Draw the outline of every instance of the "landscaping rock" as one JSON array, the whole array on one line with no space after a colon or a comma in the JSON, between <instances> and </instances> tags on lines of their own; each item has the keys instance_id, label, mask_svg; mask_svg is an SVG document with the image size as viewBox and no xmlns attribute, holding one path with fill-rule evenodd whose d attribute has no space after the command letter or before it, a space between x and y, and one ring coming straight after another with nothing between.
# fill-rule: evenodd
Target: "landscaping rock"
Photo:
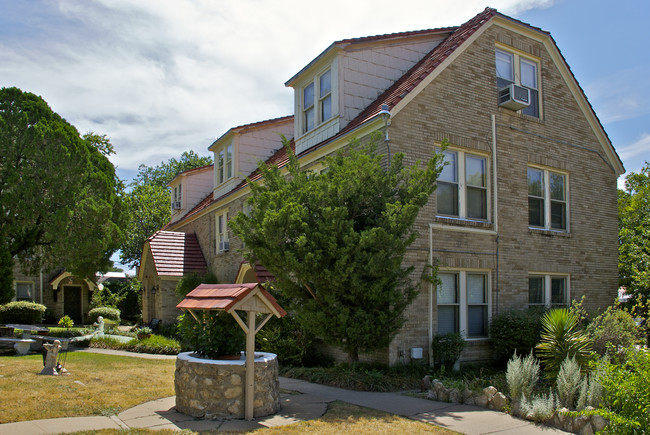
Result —
<instances>
[{"instance_id":1,"label":"landscaping rock","mask_svg":"<svg viewBox=\"0 0 650 435\"><path fill-rule=\"evenodd\" d=\"M503 411L505 408L507 403L507 399L505 395L501 392L497 392L497 393L493 395L491 399L490 398L488 407L491 409L499 411Z\"/></svg>"},{"instance_id":2,"label":"landscaping rock","mask_svg":"<svg viewBox=\"0 0 650 435\"><path fill-rule=\"evenodd\" d=\"M594 435L594 432L592 428L591 424L587 424L580 430L579 434L582 435Z\"/></svg>"},{"instance_id":3,"label":"landscaping rock","mask_svg":"<svg viewBox=\"0 0 650 435\"><path fill-rule=\"evenodd\" d=\"M454 388L455 389L450 390L448 395L450 403L462 403L462 396L461 392Z\"/></svg>"},{"instance_id":4,"label":"landscaping rock","mask_svg":"<svg viewBox=\"0 0 650 435\"><path fill-rule=\"evenodd\" d=\"M433 379L432 376L428 375L427 375L422 379L421 384L421 390L424 391L430 390L432 383Z\"/></svg>"},{"instance_id":5,"label":"landscaping rock","mask_svg":"<svg viewBox=\"0 0 650 435\"><path fill-rule=\"evenodd\" d=\"M594 431L595 432L599 432L603 430L608 423L608 420L603 417L599 415L592 415L591 418L591 424Z\"/></svg>"},{"instance_id":6,"label":"landscaping rock","mask_svg":"<svg viewBox=\"0 0 650 435\"><path fill-rule=\"evenodd\" d=\"M483 389L483 393L489 402L492 398L498 391L495 387L491 386L490 386Z\"/></svg>"},{"instance_id":7,"label":"landscaping rock","mask_svg":"<svg viewBox=\"0 0 650 435\"><path fill-rule=\"evenodd\" d=\"M489 401L485 395L483 394L476 396L475 401L475 405L478 406L483 407L487 407Z\"/></svg>"},{"instance_id":8,"label":"landscaping rock","mask_svg":"<svg viewBox=\"0 0 650 435\"><path fill-rule=\"evenodd\" d=\"M466 403L469 398L473 395L473 392L467 388L465 388L462 393L462 403Z\"/></svg>"},{"instance_id":9,"label":"landscaping rock","mask_svg":"<svg viewBox=\"0 0 650 435\"><path fill-rule=\"evenodd\" d=\"M427 392L427 396L426 397L427 399L436 401L438 400L438 396L436 391L432 389Z\"/></svg>"}]
</instances>

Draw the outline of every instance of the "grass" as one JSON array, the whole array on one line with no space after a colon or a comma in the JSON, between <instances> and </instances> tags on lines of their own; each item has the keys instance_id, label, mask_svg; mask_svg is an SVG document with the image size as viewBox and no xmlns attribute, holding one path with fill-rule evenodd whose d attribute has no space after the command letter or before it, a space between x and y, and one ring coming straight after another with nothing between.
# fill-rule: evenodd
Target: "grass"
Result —
<instances>
[{"instance_id":1,"label":"grass","mask_svg":"<svg viewBox=\"0 0 650 435\"><path fill-rule=\"evenodd\" d=\"M145 353L176 355L181 351L181 346L179 342L173 339L157 335L152 335L141 340L134 338L128 342L123 342L109 336L102 337L94 337L90 342L89 347L130 351L132 352Z\"/></svg>"},{"instance_id":2,"label":"grass","mask_svg":"<svg viewBox=\"0 0 650 435\"><path fill-rule=\"evenodd\" d=\"M38 419L94 415L112 415L147 401L174 395L174 380L175 360L154 360L77 352L67 354L65 368L72 374L68 376L44 376L38 375L43 368L42 355L14 356L0 356L0 394L2 398L2 405L0 409L0 423L23 421Z\"/></svg>"},{"instance_id":3,"label":"grass","mask_svg":"<svg viewBox=\"0 0 650 435\"><path fill-rule=\"evenodd\" d=\"M407 433L417 434L424 433L444 435L456 434L457 433L437 426L412 420L380 411L340 402L334 402L329 405L327 412L318 419L300 422L289 425L270 428L264 428L246 432L246 434L263 435L273 435L278 434L289 435L309 433L315 435L334 435L343 433L356 434L370 434L377 435L384 434ZM107 430L78 432L74 435L107 435L111 434L130 435L168 435L179 432L136 429L125 431ZM182 434L197 434L197 432L183 431Z\"/></svg>"}]
</instances>

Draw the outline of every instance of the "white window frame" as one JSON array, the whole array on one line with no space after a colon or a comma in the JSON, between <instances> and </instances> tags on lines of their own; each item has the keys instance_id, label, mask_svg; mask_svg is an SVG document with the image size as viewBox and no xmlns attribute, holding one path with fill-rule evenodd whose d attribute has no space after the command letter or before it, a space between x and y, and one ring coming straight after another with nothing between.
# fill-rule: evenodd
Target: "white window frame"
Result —
<instances>
[{"instance_id":1,"label":"white window frame","mask_svg":"<svg viewBox=\"0 0 650 435\"><path fill-rule=\"evenodd\" d=\"M331 65L321 71L309 82L300 88L301 121L301 133L305 134L315 129L320 125L327 122L334 117L335 110L334 91L334 79L335 70ZM330 91L321 96L321 77L330 72ZM305 90L313 85L313 101L305 102ZM330 101L330 117L324 118L323 104L328 98ZM310 110L313 110L313 127L308 129L307 117Z\"/></svg>"},{"instance_id":2,"label":"white window frame","mask_svg":"<svg viewBox=\"0 0 650 435\"><path fill-rule=\"evenodd\" d=\"M529 164L526 173L527 198L532 196L539 199L540 197L531 195L528 191L528 170L533 170L542 171L543 175L543 198L542 196L544 211L544 221L542 226L530 225L530 217L528 220L529 229L544 230L559 232L564 232L568 233L570 229L569 190L569 174L565 172ZM556 174L564 177L564 200L551 199L551 184L550 180L551 174ZM551 218L552 202L564 203L564 212L565 228L553 228ZM530 210L530 205L527 206Z\"/></svg>"},{"instance_id":3,"label":"white window frame","mask_svg":"<svg viewBox=\"0 0 650 435\"><path fill-rule=\"evenodd\" d=\"M490 173L490 160L488 155L470 152L453 148L448 148L444 151L440 148L436 148L436 152L451 153L455 153L457 166L456 183L458 187L458 215L450 214L445 214L438 212L438 201L436 195L436 215L440 217L448 217L466 220L485 222L490 221L491 211L491 189L489 173ZM467 196L468 192L468 184L466 178L466 171L467 157L482 159L485 163L484 173L485 183L485 187L469 186L475 188L484 188L486 204L485 218L481 218L469 217L467 212L468 204ZM438 182L448 183L448 182L440 180Z\"/></svg>"},{"instance_id":4,"label":"white window frame","mask_svg":"<svg viewBox=\"0 0 650 435\"><path fill-rule=\"evenodd\" d=\"M571 296L570 287L570 274L556 273L532 272L528 272L528 293L529 297L528 302L528 307L538 307L548 309L552 308L567 307L570 305ZM544 299L543 303L530 303L530 278L542 278L544 285ZM561 305L552 303L552 281L555 279L563 279L565 288L565 303Z\"/></svg>"},{"instance_id":5,"label":"white window frame","mask_svg":"<svg viewBox=\"0 0 650 435\"><path fill-rule=\"evenodd\" d=\"M217 215L215 224L216 226L216 252L219 253L225 252L227 250L221 249L222 242L229 242L228 229L228 211L225 211Z\"/></svg>"},{"instance_id":6,"label":"white window frame","mask_svg":"<svg viewBox=\"0 0 650 435\"><path fill-rule=\"evenodd\" d=\"M215 185L218 186L233 178L234 174L234 146L232 142L215 151Z\"/></svg>"},{"instance_id":7,"label":"white window frame","mask_svg":"<svg viewBox=\"0 0 650 435\"><path fill-rule=\"evenodd\" d=\"M29 281L17 280L18 281L14 281L14 300L18 301L23 300L35 301L35 284L33 281ZM31 286L30 292L31 294L31 298L27 299L21 298L23 299L18 299L18 287L19 283L21 285L27 285Z\"/></svg>"},{"instance_id":8,"label":"white window frame","mask_svg":"<svg viewBox=\"0 0 650 435\"><path fill-rule=\"evenodd\" d=\"M173 190L173 201L176 202L182 202L182 184L178 184L178 186L175 186Z\"/></svg>"},{"instance_id":9,"label":"white window frame","mask_svg":"<svg viewBox=\"0 0 650 435\"><path fill-rule=\"evenodd\" d=\"M498 79L506 80L519 86L521 86L531 90L537 93L536 103L537 107L537 115L525 113L526 108L520 110L520 112L535 118L541 119L542 107L541 100L542 102L540 84L541 80L540 69L541 64L540 60L500 46L497 46L495 50L495 64L497 52L511 57L513 81L511 81L507 78L503 78L499 77L497 68L495 66L495 71ZM522 63L532 65L535 67L535 74L536 72L534 87L531 83L525 84L522 83L522 76L521 69ZM533 99L531 95L531 102Z\"/></svg>"},{"instance_id":10,"label":"white window frame","mask_svg":"<svg viewBox=\"0 0 650 435\"><path fill-rule=\"evenodd\" d=\"M458 287L458 301L454 304L436 304L436 310L438 306L458 306L459 316L459 323L458 327L461 335L466 341L479 340L484 340L488 338L488 329L491 318L491 271L482 269L440 269L438 274L454 274L456 277L456 284ZM469 337L468 332L468 314L470 306L486 306L487 315L486 324L485 336L479 336ZM481 304L469 304L467 292L467 275L483 275L485 280L486 301Z\"/></svg>"}]
</instances>

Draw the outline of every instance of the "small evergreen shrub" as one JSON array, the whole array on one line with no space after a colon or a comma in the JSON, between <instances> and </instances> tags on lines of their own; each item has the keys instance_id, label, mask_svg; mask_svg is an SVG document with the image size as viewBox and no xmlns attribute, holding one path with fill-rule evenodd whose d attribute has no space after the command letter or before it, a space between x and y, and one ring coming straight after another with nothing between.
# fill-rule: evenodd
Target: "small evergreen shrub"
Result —
<instances>
[{"instance_id":1,"label":"small evergreen shrub","mask_svg":"<svg viewBox=\"0 0 650 435\"><path fill-rule=\"evenodd\" d=\"M532 352L526 357L522 358L515 353L508 363L506 373L506 380L508 385L510 396L512 400L521 400L522 397L532 397L532 393L535 386L539 382L540 368L540 364L534 357Z\"/></svg>"},{"instance_id":2,"label":"small evergreen shrub","mask_svg":"<svg viewBox=\"0 0 650 435\"><path fill-rule=\"evenodd\" d=\"M88 318L93 322L96 322L98 317L102 316L106 322L107 319L119 323L120 319L120 310L116 308L103 306L101 307L97 307L90 310L88 314Z\"/></svg>"},{"instance_id":3,"label":"small evergreen shrub","mask_svg":"<svg viewBox=\"0 0 650 435\"><path fill-rule=\"evenodd\" d=\"M280 319L273 319L257 334L256 338L257 348L262 351L277 354L279 363L289 366L304 366L309 353L313 351L313 339L311 335L301 327L293 316L288 315Z\"/></svg>"},{"instance_id":4,"label":"small evergreen shrub","mask_svg":"<svg viewBox=\"0 0 650 435\"><path fill-rule=\"evenodd\" d=\"M68 316L66 315L62 317L59 319L58 324L59 327L68 329L72 327L74 325L74 321Z\"/></svg>"},{"instance_id":5,"label":"small evergreen shrub","mask_svg":"<svg viewBox=\"0 0 650 435\"><path fill-rule=\"evenodd\" d=\"M593 341L593 350L601 356L603 356L607 353L612 357L618 355L620 351L629 347L643 342L642 331L635 321L631 314L626 311L611 305L607 310L593 320L587 328L587 332Z\"/></svg>"},{"instance_id":6,"label":"small evergreen shrub","mask_svg":"<svg viewBox=\"0 0 650 435\"><path fill-rule=\"evenodd\" d=\"M0 306L0 323L33 324L40 324L46 309L44 305L36 303L24 301L14 301Z\"/></svg>"},{"instance_id":7,"label":"small evergreen shrub","mask_svg":"<svg viewBox=\"0 0 650 435\"><path fill-rule=\"evenodd\" d=\"M579 365L574 358L566 358L562 364L558 373L556 384L558 395L558 400L561 405L569 409L574 409L574 407L581 384L582 379Z\"/></svg>"},{"instance_id":8,"label":"small evergreen shrub","mask_svg":"<svg viewBox=\"0 0 650 435\"><path fill-rule=\"evenodd\" d=\"M489 329L489 334L493 351L497 360L504 363L510 359L516 352L520 355L528 355L539 341L541 330L541 313L537 310L529 310L525 311L517 310L511 310L500 313L492 318Z\"/></svg>"},{"instance_id":9,"label":"small evergreen shrub","mask_svg":"<svg viewBox=\"0 0 650 435\"><path fill-rule=\"evenodd\" d=\"M549 389L548 395L544 394L533 396L531 400L529 400L524 396L522 400L521 408L525 416L529 416L536 422L541 423L546 421L552 417L558 406L556 398L551 389Z\"/></svg>"},{"instance_id":10,"label":"small evergreen shrub","mask_svg":"<svg viewBox=\"0 0 650 435\"><path fill-rule=\"evenodd\" d=\"M189 344L189 348L193 350L201 357L214 359L222 356L239 354L245 347L245 335L243 331L231 314L223 312L216 313L212 312L197 312L200 322L198 322L189 314L184 314L179 317L180 321L179 330L184 341Z\"/></svg>"},{"instance_id":11,"label":"small evergreen shrub","mask_svg":"<svg viewBox=\"0 0 650 435\"><path fill-rule=\"evenodd\" d=\"M594 372L584 375L580 385L578 398L576 406L576 410L580 411L584 410L588 406L598 408L602 397L602 387L598 380L599 376L598 372Z\"/></svg>"},{"instance_id":12,"label":"small evergreen shrub","mask_svg":"<svg viewBox=\"0 0 650 435\"><path fill-rule=\"evenodd\" d=\"M459 358L466 344L460 333L447 333L445 334L437 335L433 338L431 347L434 365L435 367L444 366L446 370L452 370L454 365Z\"/></svg>"},{"instance_id":13,"label":"small evergreen shrub","mask_svg":"<svg viewBox=\"0 0 650 435\"><path fill-rule=\"evenodd\" d=\"M572 311L564 309L553 309L545 313L542 319L542 331L540 343L536 347L537 353L542 363L546 379L555 380L561 365L567 357L574 357L583 370L587 367L591 352L591 343L586 333L579 328L579 318Z\"/></svg>"}]
</instances>

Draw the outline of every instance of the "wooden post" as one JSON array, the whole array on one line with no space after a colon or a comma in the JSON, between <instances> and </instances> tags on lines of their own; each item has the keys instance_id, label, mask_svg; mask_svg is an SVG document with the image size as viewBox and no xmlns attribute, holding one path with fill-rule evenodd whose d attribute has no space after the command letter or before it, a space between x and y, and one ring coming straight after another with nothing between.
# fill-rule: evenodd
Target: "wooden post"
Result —
<instances>
[{"instance_id":1,"label":"wooden post","mask_svg":"<svg viewBox=\"0 0 650 435\"><path fill-rule=\"evenodd\" d=\"M254 402L254 396L255 392L254 383L254 366L255 352L254 348L255 344L255 334L256 330L255 325L255 320L256 312L252 311L247 311L247 318L248 328L246 338L246 363L245 386L245 420L253 420Z\"/></svg>"}]
</instances>

